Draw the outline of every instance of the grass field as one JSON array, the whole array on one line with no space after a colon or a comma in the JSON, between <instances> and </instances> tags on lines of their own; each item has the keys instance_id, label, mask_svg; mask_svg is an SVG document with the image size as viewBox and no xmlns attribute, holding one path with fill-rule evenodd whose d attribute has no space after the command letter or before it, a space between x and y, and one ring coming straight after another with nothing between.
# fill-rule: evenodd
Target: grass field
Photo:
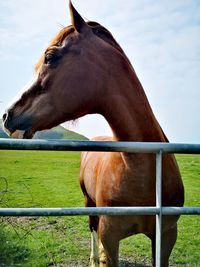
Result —
<instances>
[{"instance_id":1,"label":"grass field","mask_svg":"<svg viewBox=\"0 0 200 267\"><path fill-rule=\"evenodd\" d=\"M80 154L71 152L46 152L0 151L0 205L3 207L79 207L84 205L81 191L79 187L79 166ZM0 225L0 266L10 267L14 266L33 267L58 266L88 266L88 262L90 250L90 233L88 229L87 218L83 217L24 218L1 218ZM179 221L179 236L175 248L171 257L171 266L200 266L200 237L199 233L200 225L200 218L196 216L183 216ZM199 193L200 183L200 156L180 155L177 157L183 178L186 190L186 206L200 206L200 197ZM142 235L139 235L122 241L120 254L122 266L149 266L150 260L150 241Z\"/></svg>"}]
</instances>

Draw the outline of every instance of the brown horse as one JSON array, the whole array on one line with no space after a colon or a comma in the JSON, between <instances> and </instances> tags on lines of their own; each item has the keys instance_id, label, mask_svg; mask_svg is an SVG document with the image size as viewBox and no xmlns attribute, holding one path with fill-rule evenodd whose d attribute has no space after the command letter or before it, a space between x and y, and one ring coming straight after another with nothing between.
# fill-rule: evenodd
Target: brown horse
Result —
<instances>
[{"instance_id":1,"label":"brown horse","mask_svg":"<svg viewBox=\"0 0 200 267\"><path fill-rule=\"evenodd\" d=\"M105 117L113 131L113 137L99 137L94 140L136 141L153 142L168 142L152 111L140 82L131 64L121 48L107 29L95 22L85 22L70 2L70 10L72 22L72 26L63 28L49 45L36 67L36 76L34 82L8 110L3 117L5 128L10 135L16 137L31 138L35 132L53 127L63 122L76 119L87 114L98 113ZM80 183L85 197L86 207L117 206L155 206L155 156L150 154L88 152L82 154ZM134 234L143 233L152 240L153 267L155 263L155 216L100 216L98 217L90 217L90 228L92 232L92 244L93 252L91 259L91 266L99 266L115 267L119 266L118 253L120 240ZM163 160L163 206L182 206L184 201L184 189L177 164L173 155L164 155ZM177 224L178 216L165 216L163 220L162 237L162 267L169 267L169 257L177 237ZM95 251L97 238L96 233L98 233L100 248L100 254Z\"/></svg>"}]
</instances>

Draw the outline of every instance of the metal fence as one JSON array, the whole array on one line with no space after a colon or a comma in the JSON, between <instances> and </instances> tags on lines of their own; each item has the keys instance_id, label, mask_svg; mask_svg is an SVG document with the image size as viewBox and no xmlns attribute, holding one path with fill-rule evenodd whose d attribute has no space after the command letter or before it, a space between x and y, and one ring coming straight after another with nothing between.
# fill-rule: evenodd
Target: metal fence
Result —
<instances>
[{"instance_id":1,"label":"metal fence","mask_svg":"<svg viewBox=\"0 0 200 267\"><path fill-rule=\"evenodd\" d=\"M108 141L104 142L96 141L76 141L54 140L50 141L44 140L30 140L0 139L0 150L36 150L59 151L104 151L142 153L152 153L156 154L156 207L113 207L91 208L0 208L0 216L55 216L100 215L156 215L156 267L161 267L161 246L162 242L161 238L162 220L162 216L169 215L200 215L200 207L162 207L162 190L161 192L162 184L162 157L163 153L192 154L200 154L200 144L181 144L159 143L123 142L114 142Z\"/></svg>"}]
</instances>

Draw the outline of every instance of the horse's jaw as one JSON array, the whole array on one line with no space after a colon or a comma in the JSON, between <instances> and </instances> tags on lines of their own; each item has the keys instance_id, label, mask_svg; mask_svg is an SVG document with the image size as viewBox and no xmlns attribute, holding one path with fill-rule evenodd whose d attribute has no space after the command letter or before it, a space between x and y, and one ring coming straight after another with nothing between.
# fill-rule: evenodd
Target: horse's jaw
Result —
<instances>
[{"instance_id":1,"label":"horse's jaw","mask_svg":"<svg viewBox=\"0 0 200 267\"><path fill-rule=\"evenodd\" d=\"M28 131L22 130L18 130L14 131L15 132L9 134L11 138L22 139L32 139L33 135L34 137L34 132L31 130L26 130Z\"/></svg>"}]
</instances>

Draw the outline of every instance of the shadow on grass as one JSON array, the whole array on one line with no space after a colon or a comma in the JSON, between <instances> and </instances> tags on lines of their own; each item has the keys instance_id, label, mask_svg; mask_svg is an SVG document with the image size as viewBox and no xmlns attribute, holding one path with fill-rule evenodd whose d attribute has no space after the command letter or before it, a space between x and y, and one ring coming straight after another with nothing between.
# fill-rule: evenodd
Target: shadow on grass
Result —
<instances>
[{"instance_id":1,"label":"shadow on grass","mask_svg":"<svg viewBox=\"0 0 200 267\"><path fill-rule=\"evenodd\" d=\"M152 266L146 263L139 263L134 261L134 262L130 260L120 260L120 267L150 267Z\"/></svg>"},{"instance_id":2,"label":"shadow on grass","mask_svg":"<svg viewBox=\"0 0 200 267\"><path fill-rule=\"evenodd\" d=\"M5 227L0 227L0 267L3 267L20 265L24 262L25 262L28 257L29 253L29 251L25 245L24 246L24 241L21 239L17 238L16 233L13 233L8 231L3 228Z\"/></svg>"},{"instance_id":3,"label":"shadow on grass","mask_svg":"<svg viewBox=\"0 0 200 267\"><path fill-rule=\"evenodd\" d=\"M134 260L134 262L130 260L120 260L120 265L118 266L123 267L151 267L151 265L144 263L145 264L135 262ZM58 265L58 267L88 267L89 265L89 263L84 263L84 265L82 261L82 263L78 262L74 263L71 263Z\"/></svg>"}]
</instances>

